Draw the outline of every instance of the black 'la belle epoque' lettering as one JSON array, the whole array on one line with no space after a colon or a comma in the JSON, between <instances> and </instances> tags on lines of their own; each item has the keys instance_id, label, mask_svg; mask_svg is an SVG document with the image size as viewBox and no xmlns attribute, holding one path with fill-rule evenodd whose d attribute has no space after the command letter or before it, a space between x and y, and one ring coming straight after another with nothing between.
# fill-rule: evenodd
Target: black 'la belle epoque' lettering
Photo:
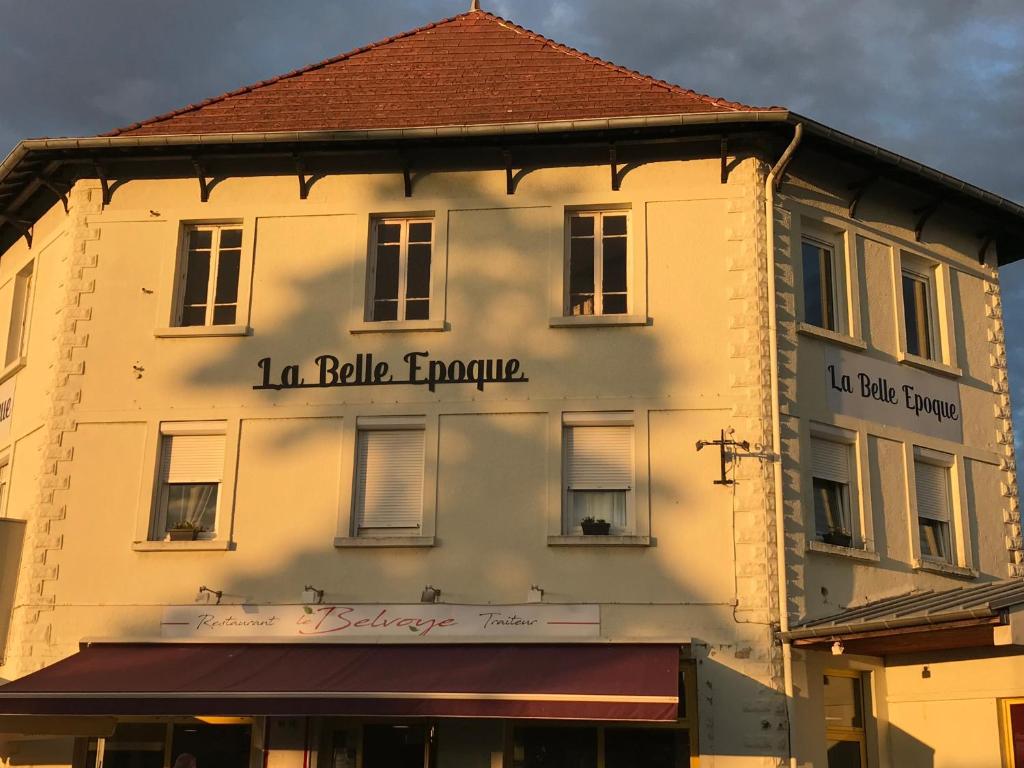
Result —
<instances>
[{"instance_id":1,"label":"black 'la belle epoque' lettering","mask_svg":"<svg viewBox=\"0 0 1024 768\"><path fill-rule=\"evenodd\" d=\"M484 391L486 385L493 383L520 383L528 381L517 358L479 358L466 361L459 359L445 360L431 357L429 351L411 351L402 356L403 364L394 373L389 362L376 360L372 353L359 353L347 360L326 353L315 357L308 377L304 375L299 364L289 363L276 369L270 356L257 361L261 381L252 388L258 390L276 390L298 388L317 388L396 385L425 385L432 393L441 384L472 384L480 391Z\"/></svg>"}]
</instances>

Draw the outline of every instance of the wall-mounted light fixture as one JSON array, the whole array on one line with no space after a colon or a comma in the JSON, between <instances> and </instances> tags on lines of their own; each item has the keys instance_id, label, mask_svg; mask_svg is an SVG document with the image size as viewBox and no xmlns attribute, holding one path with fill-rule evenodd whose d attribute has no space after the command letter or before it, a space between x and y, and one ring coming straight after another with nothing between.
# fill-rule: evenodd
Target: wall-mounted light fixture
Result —
<instances>
[{"instance_id":1,"label":"wall-mounted light fixture","mask_svg":"<svg viewBox=\"0 0 1024 768\"><path fill-rule=\"evenodd\" d=\"M223 593L223 591L219 590L214 590L204 585L199 587L199 595L206 593L214 596L218 606L220 604Z\"/></svg>"},{"instance_id":2,"label":"wall-mounted light fixture","mask_svg":"<svg viewBox=\"0 0 1024 768\"><path fill-rule=\"evenodd\" d=\"M441 589L431 585L426 585L423 590L420 597L420 602L425 603L436 603L440 599L441 593Z\"/></svg>"},{"instance_id":3,"label":"wall-mounted light fixture","mask_svg":"<svg viewBox=\"0 0 1024 768\"><path fill-rule=\"evenodd\" d=\"M318 604L322 604L325 592L323 590L311 585L305 585L303 589L303 602Z\"/></svg>"},{"instance_id":4,"label":"wall-mounted light fixture","mask_svg":"<svg viewBox=\"0 0 1024 768\"><path fill-rule=\"evenodd\" d=\"M538 603L543 602L544 590L541 586L535 585L531 585L528 592L527 599L527 603Z\"/></svg>"},{"instance_id":5,"label":"wall-mounted light fixture","mask_svg":"<svg viewBox=\"0 0 1024 768\"><path fill-rule=\"evenodd\" d=\"M831 647L831 651L832 655L837 656L843 655L845 648L842 642L837 640L833 643Z\"/></svg>"}]
</instances>

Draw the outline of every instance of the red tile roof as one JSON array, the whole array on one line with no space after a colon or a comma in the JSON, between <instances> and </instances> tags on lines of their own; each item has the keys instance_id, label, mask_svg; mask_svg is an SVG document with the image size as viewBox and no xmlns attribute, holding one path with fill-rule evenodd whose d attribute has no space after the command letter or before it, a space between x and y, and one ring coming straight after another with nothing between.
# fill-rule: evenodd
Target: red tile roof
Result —
<instances>
[{"instance_id":1,"label":"red tile roof","mask_svg":"<svg viewBox=\"0 0 1024 768\"><path fill-rule=\"evenodd\" d=\"M699 94L576 51L491 14L476 10L419 28L274 78L111 132L110 136L291 131L332 131L449 126L716 112L770 111Z\"/></svg>"}]
</instances>

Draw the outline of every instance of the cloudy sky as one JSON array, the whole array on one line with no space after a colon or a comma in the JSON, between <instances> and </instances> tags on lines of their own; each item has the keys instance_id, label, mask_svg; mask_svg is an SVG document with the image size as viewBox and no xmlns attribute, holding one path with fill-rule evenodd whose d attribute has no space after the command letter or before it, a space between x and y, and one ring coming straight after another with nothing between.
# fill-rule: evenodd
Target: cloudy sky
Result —
<instances>
[{"instance_id":1,"label":"cloudy sky","mask_svg":"<svg viewBox=\"0 0 1024 768\"><path fill-rule=\"evenodd\" d=\"M1015 200L1024 203L1024 166L1019 153L1024 131L1024 4L1017 0L730 0L482 0L483 7L573 47L706 93L759 106L777 104L906 155ZM105 131L310 63L418 25L468 10L469 0L183 0L163 4L133 0L0 0L0 157L25 137L90 134ZM1024 264L1004 270L1004 296L1020 433L1024 431Z\"/></svg>"}]
</instances>

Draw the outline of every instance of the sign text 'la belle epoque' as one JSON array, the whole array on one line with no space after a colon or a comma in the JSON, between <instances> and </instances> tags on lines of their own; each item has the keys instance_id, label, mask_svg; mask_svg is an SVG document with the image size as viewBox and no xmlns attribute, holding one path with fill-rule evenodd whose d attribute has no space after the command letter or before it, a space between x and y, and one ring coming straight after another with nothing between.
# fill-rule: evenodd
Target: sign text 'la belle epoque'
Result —
<instances>
[{"instance_id":1,"label":"sign text 'la belle epoque'","mask_svg":"<svg viewBox=\"0 0 1024 768\"><path fill-rule=\"evenodd\" d=\"M346 361L328 353L314 357L312 370L304 371L299 364L290 363L276 370L271 357L262 358L257 364L260 371L260 382L252 387L257 390L280 390L284 389L398 385L423 385L433 392L440 384L472 384L482 392L488 383L520 383L528 381L517 358L480 358L464 361L460 359L446 360L431 358L429 351L412 351L402 356L404 364L393 369L389 361L375 360L372 353L359 353Z\"/></svg>"}]
</instances>

